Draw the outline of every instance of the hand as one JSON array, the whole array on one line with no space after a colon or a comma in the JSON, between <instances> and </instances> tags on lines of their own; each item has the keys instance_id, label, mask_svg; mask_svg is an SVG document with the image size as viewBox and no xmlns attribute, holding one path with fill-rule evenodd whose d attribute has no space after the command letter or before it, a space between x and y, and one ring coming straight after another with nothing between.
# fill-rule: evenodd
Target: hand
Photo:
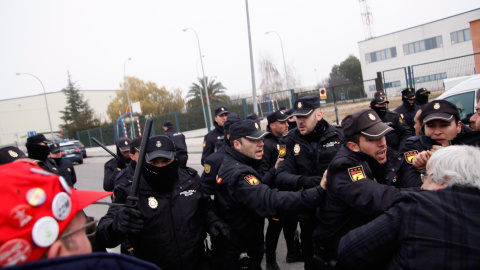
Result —
<instances>
[{"instance_id":1,"label":"hand","mask_svg":"<svg viewBox=\"0 0 480 270\"><path fill-rule=\"evenodd\" d=\"M431 149L431 152L434 153L434 152L439 150L445 147L438 145L433 145Z\"/></svg>"},{"instance_id":2,"label":"hand","mask_svg":"<svg viewBox=\"0 0 480 270\"><path fill-rule=\"evenodd\" d=\"M277 170L279 164L284 161L284 158L278 158L275 164L275 170Z\"/></svg>"},{"instance_id":3,"label":"hand","mask_svg":"<svg viewBox=\"0 0 480 270\"><path fill-rule=\"evenodd\" d=\"M212 237L223 236L229 239L231 238L230 227L227 223L223 222L224 221L217 220L211 224L209 228L209 232Z\"/></svg>"},{"instance_id":4,"label":"hand","mask_svg":"<svg viewBox=\"0 0 480 270\"><path fill-rule=\"evenodd\" d=\"M434 152L430 151L426 150L428 151L423 151L418 154L414 159L412 163L413 166L418 170L425 169L426 167L426 165L430 157L433 153Z\"/></svg>"},{"instance_id":5,"label":"hand","mask_svg":"<svg viewBox=\"0 0 480 270\"><path fill-rule=\"evenodd\" d=\"M325 190L326 190L327 180L327 171L326 169L323 175L322 179L320 183L320 186Z\"/></svg>"},{"instance_id":6,"label":"hand","mask_svg":"<svg viewBox=\"0 0 480 270\"><path fill-rule=\"evenodd\" d=\"M306 189L315 187L319 185L320 185L321 179L319 176L302 176L298 181L298 188L301 188Z\"/></svg>"},{"instance_id":7,"label":"hand","mask_svg":"<svg viewBox=\"0 0 480 270\"><path fill-rule=\"evenodd\" d=\"M140 233L144 226L144 221L141 212L137 209L126 207L124 207L116 214L113 220L112 224L112 228L114 232L120 235L131 234L136 234Z\"/></svg>"}]
</instances>

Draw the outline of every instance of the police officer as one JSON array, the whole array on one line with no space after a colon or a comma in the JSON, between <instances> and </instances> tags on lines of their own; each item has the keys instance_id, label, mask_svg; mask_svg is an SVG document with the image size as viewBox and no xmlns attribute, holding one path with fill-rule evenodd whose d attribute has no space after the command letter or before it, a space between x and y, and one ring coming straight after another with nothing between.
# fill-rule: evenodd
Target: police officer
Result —
<instances>
[{"instance_id":1,"label":"police officer","mask_svg":"<svg viewBox=\"0 0 480 270\"><path fill-rule=\"evenodd\" d=\"M61 176L65 179L69 186L73 187L77 180L76 174L74 169L73 164L70 160L62 158L61 150L60 147L59 143L51 143L49 149L50 149L50 153L49 157L54 160L56 165L57 165L59 174Z\"/></svg>"},{"instance_id":2,"label":"police officer","mask_svg":"<svg viewBox=\"0 0 480 270\"><path fill-rule=\"evenodd\" d=\"M199 177L195 170L187 167L180 167L175 154L175 147L173 141L167 136L161 135L152 137L148 141L145 157L146 162L142 168L139 185L138 206L134 208L115 205L110 207L106 215L100 220L96 234L97 241L107 247L114 247L127 237L135 252L135 256L158 265L162 269L209 269L205 255L203 242L206 236L206 229L209 228L211 234L220 237L229 237L229 227L217 217L209 207L210 200L200 192ZM116 197L125 198L128 194L122 189L117 189Z\"/></svg>"},{"instance_id":3,"label":"police officer","mask_svg":"<svg viewBox=\"0 0 480 270\"><path fill-rule=\"evenodd\" d=\"M406 140L413 135L410 128L406 124L398 113L389 111L387 107L389 101L378 97L371 101L370 108L375 111L384 123L393 128L393 130L389 132L385 135L387 143L387 145L397 150L401 149L404 145Z\"/></svg>"},{"instance_id":4,"label":"police officer","mask_svg":"<svg viewBox=\"0 0 480 270\"><path fill-rule=\"evenodd\" d=\"M230 145L229 134L229 129L230 125L241 120L238 114L232 113L228 115L227 120L224 125L224 140L217 142L217 151L208 156L205 160L204 167L204 171L200 179L202 188L204 193L208 195L214 195L217 174L219 170L225 156L225 146Z\"/></svg>"},{"instance_id":5,"label":"police officer","mask_svg":"<svg viewBox=\"0 0 480 270\"><path fill-rule=\"evenodd\" d=\"M297 128L289 132L285 139L287 153L284 161L279 164L276 174L275 181L278 188L282 190L289 190L294 191L318 185L328 165L338 151L346 140L341 130L330 125L323 117L320 107L320 100L318 96L312 95L300 98L295 101L294 108L295 110L292 115L297 117ZM317 222L314 211L297 216L300 223L302 250L306 269L312 269L313 245L311 237Z\"/></svg>"},{"instance_id":6,"label":"police officer","mask_svg":"<svg viewBox=\"0 0 480 270\"><path fill-rule=\"evenodd\" d=\"M429 99L429 94L431 94L432 93L425 88L419 88L415 93L415 103L417 107L418 108L428 103Z\"/></svg>"},{"instance_id":7,"label":"police officer","mask_svg":"<svg viewBox=\"0 0 480 270\"><path fill-rule=\"evenodd\" d=\"M221 107L216 108L214 112L215 112L215 124L214 122L215 129L211 130L204 138L203 146L203 150L201 160L202 166L206 157L216 151L215 144L218 140L223 140L224 128L224 124L226 121L229 113L227 108L223 106L219 106Z\"/></svg>"},{"instance_id":8,"label":"police officer","mask_svg":"<svg viewBox=\"0 0 480 270\"><path fill-rule=\"evenodd\" d=\"M174 127L172 122L168 120L166 121L165 121L163 127L164 125L165 134L172 139L175 145L177 154L179 160L180 166L186 167L187 165L188 157L187 146L185 141L185 137L182 133L177 131Z\"/></svg>"},{"instance_id":9,"label":"police officer","mask_svg":"<svg viewBox=\"0 0 480 270\"><path fill-rule=\"evenodd\" d=\"M400 115L411 130L412 134L414 133L414 117L418 107L415 103L415 89L411 88L406 88L401 92L402 94L402 105L398 107L393 111L397 112Z\"/></svg>"},{"instance_id":10,"label":"police officer","mask_svg":"<svg viewBox=\"0 0 480 270\"><path fill-rule=\"evenodd\" d=\"M260 165L258 171L263 180L266 177L274 177L279 163L283 161L286 154L286 146L283 141L283 137L288 134L288 116L283 111L279 110L268 115L267 118L268 122L267 131L271 132L265 136L262 160ZM300 260L301 256L295 251L294 236L297 225L296 218L268 218L269 222L265 236L266 256L266 265L267 269L280 269L276 261L276 251L279 237L283 227L284 236L287 244L287 262L292 262ZM271 188L275 188L274 181L270 181L272 182Z\"/></svg>"},{"instance_id":11,"label":"police officer","mask_svg":"<svg viewBox=\"0 0 480 270\"><path fill-rule=\"evenodd\" d=\"M395 195L400 192L401 188L420 187L422 183L419 174L410 163L409 157L387 146L384 134L393 129L386 125L373 110L369 109L353 113L344 118L341 125L348 140L347 144L343 145L328 167L327 178L327 199L317 210L319 225L315 231L314 236L315 241L319 241L329 253L320 253L320 257L327 261L335 258L340 238L349 231L372 220L390 207L394 200Z\"/></svg>"},{"instance_id":12,"label":"police officer","mask_svg":"<svg viewBox=\"0 0 480 270\"><path fill-rule=\"evenodd\" d=\"M114 187L114 180L116 176L122 169L126 168L126 166L130 161L129 153L130 149L131 139L125 137L121 137L116 142L116 146L117 158L113 158L106 162L104 166L104 179L103 186L105 191L113 191Z\"/></svg>"},{"instance_id":13,"label":"police officer","mask_svg":"<svg viewBox=\"0 0 480 270\"><path fill-rule=\"evenodd\" d=\"M231 146L226 146L226 155L218 174L215 197L215 205L216 213L226 221L232 227L232 239L214 237L212 241L214 245L214 261L216 269L238 269L242 267L248 267L243 269L261 269L260 265L263 255L263 232L265 217L281 216L287 214L291 215L305 209L309 209L320 203L324 196L324 191L319 185L303 191L293 192L278 191L263 184L260 176L257 170L262 158L263 144L262 140L267 133L261 130L258 124L250 120L243 120L230 125L230 140Z\"/></svg>"},{"instance_id":14,"label":"police officer","mask_svg":"<svg viewBox=\"0 0 480 270\"><path fill-rule=\"evenodd\" d=\"M12 146L8 146L6 147L0 148L0 165L6 164L12 162L17 159L23 158L27 158L27 157L24 152L19 149L18 147Z\"/></svg>"},{"instance_id":15,"label":"police officer","mask_svg":"<svg viewBox=\"0 0 480 270\"><path fill-rule=\"evenodd\" d=\"M45 170L53 173L58 174L58 169L55 161L48 157L50 153L50 150L48 144L52 142L46 139L43 134L38 134L27 138L26 146L28 153L28 158L35 160L40 167Z\"/></svg>"}]
</instances>

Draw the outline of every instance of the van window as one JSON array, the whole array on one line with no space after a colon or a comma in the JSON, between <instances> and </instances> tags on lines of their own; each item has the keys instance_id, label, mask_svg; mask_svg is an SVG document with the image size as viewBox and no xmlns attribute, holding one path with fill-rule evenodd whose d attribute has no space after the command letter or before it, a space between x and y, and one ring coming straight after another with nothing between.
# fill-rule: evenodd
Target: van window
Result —
<instances>
[{"instance_id":1,"label":"van window","mask_svg":"<svg viewBox=\"0 0 480 270\"><path fill-rule=\"evenodd\" d=\"M475 93L476 92L472 91L470 92L464 93L452 96L446 97L445 100L449 101L455 104L457 107L459 111L460 119L464 124L468 124L470 116L474 113L475 99Z\"/></svg>"}]
</instances>

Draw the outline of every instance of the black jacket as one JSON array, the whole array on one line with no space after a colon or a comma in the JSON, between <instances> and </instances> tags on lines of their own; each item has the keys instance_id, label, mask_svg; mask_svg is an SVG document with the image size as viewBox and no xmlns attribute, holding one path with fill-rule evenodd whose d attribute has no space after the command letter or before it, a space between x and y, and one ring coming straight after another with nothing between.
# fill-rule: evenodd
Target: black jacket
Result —
<instances>
[{"instance_id":1,"label":"black jacket","mask_svg":"<svg viewBox=\"0 0 480 270\"><path fill-rule=\"evenodd\" d=\"M64 178L68 184L69 186L73 187L73 186L77 181L76 174L74 169L73 164L70 160L63 158L59 158L61 159L54 159L56 164L58 167L58 174Z\"/></svg>"},{"instance_id":2,"label":"black jacket","mask_svg":"<svg viewBox=\"0 0 480 270\"><path fill-rule=\"evenodd\" d=\"M275 169L275 165L279 156L280 149L282 149L282 154L284 158L286 154L286 146L283 141L284 137L277 137L271 133L265 137L264 142L264 146L263 151L262 160L258 169L258 172L262 178L262 182L268 185L272 188L275 188L275 184L274 180L276 171Z\"/></svg>"},{"instance_id":3,"label":"black jacket","mask_svg":"<svg viewBox=\"0 0 480 270\"><path fill-rule=\"evenodd\" d=\"M256 170L258 166L258 161L254 160L227 146L226 149L226 155L218 174L215 197L215 206L216 212L221 218L231 226L232 234L231 244L240 249L245 250L257 247L263 243L264 239L263 233L265 217L269 217L285 215L294 215L300 210L313 208L324 198L324 191L320 186L299 192L283 192L276 189L270 189L268 186L261 183L261 178Z\"/></svg>"},{"instance_id":4,"label":"black jacket","mask_svg":"<svg viewBox=\"0 0 480 270\"><path fill-rule=\"evenodd\" d=\"M219 126L216 122L214 124L215 128L205 135L203 145L203 150L201 159L201 163L203 166L206 157L215 152L216 151L215 147L215 143L220 140L223 140L224 136L224 128Z\"/></svg>"},{"instance_id":5,"label":"black jacket","mask_svg":"<svg viewBox=\"0 0 480 270\"><path fill-rule=\"evenodd\" d=\"M383 122L389 126L394 129L385 135L386 140L388 146L393 148L397 150L402 149L406 141L409 137L414 135L411 130L409 126L406 124L398 113L387 111L386 115L381 118Z\"/></svg>"},{"instance_id":6,"label":"black jacket","mask_svg":"<svg viewBox=\"0 0 480 270\"><path fill-rule=\"evenodd\" d=\"M174 127L169 127L167 131L165 132L167 136L171 138L175 145L175 149L177 153L179 160L183 166L186 166L186 161L187 163L188 157L187 146L185 141L185 137L182 133L177 131Z\"/></svg>"},{"instance_id":7,"label":"black jacket","mask_svg":"<svg viewBox=\"0 0 480 270\"><path fill-rule=\"evenodd\" d=\"M319 225L314 233L314 239L325 243L335 255L340 238L349 231L370 221L391 207L395 197L401 190L401 188L420 187L422 183L419 174L412 165L406 162L404 153L398 152L391 148L387 149L387 162L383 167L375 159L363 153L353 152L345 145L340 150L328 167L326 200L317 210L317 216L319 220Z\"/></svg>"},{"instance_id":8,"label":"black jacket","mask_svg":"<svg viewBox=\"0 0 480 270\"><path fill-rule=\"evenodd\" d=\"M346 141L343 131L334 127L324 120L324 124L323 132L317 142L308 143L296 128L289 132L284 139L287 151L285 160L279 164L275 178L275 183L278 188L282 190L299 190L298 182L301 177L322 177L325 170L327 169L328 165L340 148Z\"/></svg>"},{"instance_id":9,"label":"black jacket","mask_svg":"<svg viewBox=\"0 0 480 270\"><path fill-rule=\"evenodd\" d=\"M193 169L185 167L179 167L178 173L179 177L170 192L162 193L153 190L142 176L139 185L139 195L138 208L145 219L144 228L140 234L128 237L129 241L134 248L136 256L141 259L154 263L163 269L207 269L203 242L206 237L206 227L218 219L213 213L210 199L200 192L199 176ZM111 226L115 215L123 206L110 206L106 215L100 220L96 236L97 242L107 247L114 247L121 243L122 237L113 233ZM115 189L114 202L122 202L128 196L130 187L126 189L122 184ZM155 208L151 208L148 200L156 200L159 205Z\"/></svg>"},{"instance_id":10,"label":"black jacket","mask_svg":"<svg viewBox=\"0 0 480 270\"><path fill-rule=\"evenodd\" d=\"M414 124L414 118L416 113L419 107L415 104L411 105L412 106L404 104L406 103L401 103L403 104L395 109L394 108L394 112L398 113L409 127L413 135L414 133L415 135Z\"/></svg>"},{"instance_id":11,"label":"black jacket","mask_svg":"<svg viewBox=\"0 0 480 270\"><path fill-rule=\"evenodd\" d=\"M203 166L204 166L204 171L201 176L200 182L204 193L208 195L213 195L215 191L215 186L218 172L225 157L226 152L225 150L226 144L224 140L223 145L215 152L205 158Z\"/></svg>"}]
</instances>

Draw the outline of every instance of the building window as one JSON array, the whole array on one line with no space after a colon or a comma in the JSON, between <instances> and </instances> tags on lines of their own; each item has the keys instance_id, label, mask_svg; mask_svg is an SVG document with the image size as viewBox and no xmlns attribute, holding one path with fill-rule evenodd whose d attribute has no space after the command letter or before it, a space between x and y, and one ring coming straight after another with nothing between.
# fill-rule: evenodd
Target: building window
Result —
<instances>
[{"instance_id":1,"label":"building window","mask_svg":"<svg viewBox=\"0 0 480 270\"><path fill-rule=\"evenodd\" d=\"M441 73L429 75L417 77L415 77L415 82L418 83L422 83L432 81L442 80L447 78L447 76L446 72L442 73Z\"/></svg>"},{"instance_id":2,"label":"building window","mask_svg":"<svg viewBox=\"0 0 480 270\"><path fill-rule=\"evenodd\" d=\"M468 28L462 30L450 33L451 43L453 45L459 43L460 43L471 40L471 30Z\"/></svg>"},{"instance_id":3,"label":"building window","mask_svg":"<svg viewBox=\"0 0 480 270\"><path fill-rule=\"evenodd\" d=\"M435 37L419 41L407 44L404 44L403 47L404 55L407 55L424 51L438 48L443 47L443 43L442 36L438 36L436 37Z\"/></svg>"},{"instance_id":4,"label":"building window","mask_svg":"<svg viewBox=\"0 0 480 270\"><path fill-rule=\"evenodd\" d=\"M401 82L399 81L395 81L393 82L389 82L385 83L384 87L387 88L399 87L401 86ZM376 85L370 85L369 87L369 91L376 91Z\"/></svg>"},{"instance_id":5,"label":"building window","mask_svg":"<svg viewBox=\"0 0 480 270\"><path fill-rule=\"evenodd\" d=\"M392 58L394 58L397 56L396 47L391 47L393 48L390 48L365 54L365 59L367 64L370 63L384 60Z\"/></svg>"}]
</instances>

